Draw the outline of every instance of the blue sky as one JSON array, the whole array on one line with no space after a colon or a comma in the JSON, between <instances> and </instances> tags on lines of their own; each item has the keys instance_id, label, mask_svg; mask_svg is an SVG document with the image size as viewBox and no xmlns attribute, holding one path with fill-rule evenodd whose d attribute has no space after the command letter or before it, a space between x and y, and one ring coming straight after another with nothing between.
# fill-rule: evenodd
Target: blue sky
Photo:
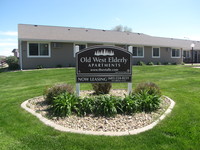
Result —
<instances>
[{"instance_id":1,"label":"blue sky","mask_svg":"<svg viewBox=\"0 0 200 150\"><path fill-rule=\"evenodd\" d=\"M12 55L11 50L17 47L17 24L26 24L49 25L58 26L79 27L101 29L109 30L118 25L131 27L133 32L138 32L148 34L153 36L168 37L195 40L200 40L200 8L199 10L200 0L0 0L0 55Z\"/></svg>"}]
</instances>

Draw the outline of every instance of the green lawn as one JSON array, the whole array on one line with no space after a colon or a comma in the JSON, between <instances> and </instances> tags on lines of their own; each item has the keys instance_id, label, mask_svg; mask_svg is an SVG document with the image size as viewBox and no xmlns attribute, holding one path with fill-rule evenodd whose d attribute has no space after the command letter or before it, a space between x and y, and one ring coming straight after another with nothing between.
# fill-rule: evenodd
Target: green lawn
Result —
<instances>
[{"instance_id":1,"label":"green lawn","mask_svg":"<svg viewBox=\"0 0 200 150\"><path fill-rule=\"evenodd\" d=\"M169 115L154 128L146 132L136 135L117 137L95 136L68 133L57 131L41 123L38 119L27 112L20 107L21 103L26 100L33 97L42 95L45 87L58 83L66 82L67 83L75 84L75 70L71 68L66 69L55 69L12 72L1 72L0 75L0 149L5 150L15 149L34 150L47 150L56 149L62 150L78 149L82 150L87 149L91 150L96 149L115 149L124 150L129 149L144 150L148 149L150 150L155 149L160 150L164 149L169 150L198 150L200 147L200 69L195 69L190 67L180 66L141 66L137 67L133 66L133 89L139 82L148 81L154 82L159 85L164 95L168 96L173 99L176 103L175 107L170 115ZM114 84L112 88L127 88L127 84ZM81 89L91 89L90 84L81 84Z\"/></svg>"}]
</instances>

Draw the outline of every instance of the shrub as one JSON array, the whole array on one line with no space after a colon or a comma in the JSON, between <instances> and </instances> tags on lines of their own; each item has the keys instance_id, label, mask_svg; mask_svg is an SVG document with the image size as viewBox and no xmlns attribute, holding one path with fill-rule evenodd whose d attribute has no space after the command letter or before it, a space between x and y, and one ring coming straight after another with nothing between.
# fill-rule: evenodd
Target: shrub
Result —
<instances>
[{"instance_id":1,"label":"shrub","mask_svg":"<svg viewBox=\"0 0 200 150\"><path fill-rule=\"evenodd\" d=\"M44 68L43 65L37 65L37 69L43 69Z\"/></svg>"},{"instance_id":2,"label":"shrub","mask_svg":"<svg viewBox=\"0 0 200 150\"><path fill-rule=\"evenodd\" d=\"M72 112L77 112L78 110L77 105L78 107L78 96L77 98L74 94L68 93L64 92L66 93L62 93L54 98L53 105L52 104L53 113L57 116L68 116L72 114Z\"/></svg>"},{"instance_id":3,"label":"shrub","mask_svg":"<svg viewBox=\"0 0 200 150\"><path fill-rule=\"evenodd\" d=\"M145 89L146 90L143 90L136 94L135 95L136 98L138 103L138 110L148 112L153 111L159 108L160 102L161 100L159 95L154 93L150 94L149 95L149 91Z\"/></svg>"},{"instance_id":4,"label":"shrub","mask_svg":"<svg viewBox=\"0 0 200 150\"><path fill-rule=\"evenodd\" d=\"M152 62L148 62L147 65L154 65L154 63Z\"/></svg>"},{"instance_id":5,"label":"shrub","mask_svg":"<svg viewBox=\"0 0 200 150\"><path fill-rule=\"evenodd\" d=\"M146 64L142 61L138 61L137 64L137 65L144 66Z\"/></svg>"},{"instance_id":6,"label":"shrub","mask_svg":"<svg viewBox=\"0 0 200 150\"><path fill-rule=\"evenodd\" d=\"M8 69L13 70L19 69L19 65L18 58L14 56L8 56L10 57L6 57L5 61L8 65L9 66Z\"/></svg>"},{"instance_id":7,"label":"shrub","mask_svg":"<svg viewBox=\"0 0 200 150\"><path fill-rule=\"evenodd\" d=\"M160 89L155 83L149 82L146 82L138 84L133 93L131 93L135 96L131 99L135 99L135 107L136 111L143 111L147 112L152 111L158 109L160 104L161 98L161 93Z\"/></svg>"},{"instance_id":8,"label":"shrub","mask_svg":"<svg viewBox=\"0 0 200 150\"><path fill-rule=\"evenodd\" d=\"M60 68L64 67L60 64L56 65L56 68Z\"/></svg>"},{"instance_id":9,"label":"shrub","mask_svg":"<svg viewBox=\"0 0 200 150\"><path fill-rule=\"evenodd\" d=\"M86 97L82 99L79 99L78 110L78 115L81 116L85 116L89 114L92 114L93 113L94 99L90 97Z\"/></svg>"},{"instance_id":10,"label":"shrub","mask_svg":"<svg viewBox=\"0 0 200 150\"><path fill-rule=\"evenodd\" d=\"M55 98L56 97L62 93L65 93L66 92L71 94L74 93L73 86L69 84L57 84L53 86L49 88L48 88L44 91L44 95L45 99L48 103L52 104Z\"/></svg>"},{"instance_id":11,"label":"shrub","mask_svg":"<svg viewBox=\"0 0 200 150\"><path fill-rule=\"evenodd\" d=\"M166 62L162 64L166 65L170 65L172 64L168 62Z\"/></svg>"},{"instance_id":12,"label":"shrub","mask_svg":"<svg viewBox=\"0 0 200 150\"><path fill-rule=\"evenodd\" d=\"M134 91L134 93L139 94L143 93L143 91L145 91L150 95L156 95L161 96L161 92L159 87L154 83L150 82L146 82L138 84Z\"/></svg>"},{"instance_id":13,"label":"shrub","mask_svg":"<svg viewBox=\"0 0 200 150\"><path fill-rule=\"evenodd\" d=\"M123 109L124 105L123 107L123 101L124 99L118 96L113 96L111 97L115 98L115 106L117 110L117 113L120 114L121 114L125 113Z\"/></svg>"},{"instance_id":14,"label":"shrub","mask_svg":"<svg viewBox=\"0 0 200 150\"><path fill-rule=\"evenodd\" d=\"M130 114L135 113L138 109L138 105L136 100L137 100L134 94L130 94L128 95L123 99L122 104L122 108L124 113L126 114Z\"/></svg>"},{"instance_id":15,"label":"shrub","mask_svg":"<svg viewBox=\"0 0 200 150\"><path fill-rule=\"evenodd\" d=\"M161 62L157 62L157 65L161 65Z\"/></svg>"},{"instance_id":16,"label":"shrub","mask_svg":"<svg viewBox=\"0 0 200 150\"><path fill-rule=\"evenodd\" d=\"M117 114L116 101L116 97L107 95L99 95L101 96L96 96L94 102L93 113L97 116L101 115L102 116L113 116Z\"/></svg>"},{"instance_id":17,"label":"shrub","mask_svg":"<svg viewBox=\"0 0 200 150\"><path fill-rule=\"evenodd\" d=\"M96 92L94 93L98 95L101 94L108 94L109 93L112 86L112 84L110 83L92 83L93 90Z\"/></svg>"},{"instance_id":18,"label":"shrub","mask_svg":"<svg viewBox=\"0 0 200 150\"><path fill-rule=\"evenodd\" d=\"M85 116L91 114L95 115L96 116L108 116L106 117L114 116L119 113L124 114L132 114L136 112L141 112L143 111L148 112L153 111L159 108L160 103L161 99L161 93L159 88L156 84L149 82L145 83L140 83L136 88L131 94L125 96L125 98L107 95L100 95L82 98L80 98L74 95L73 92L67 92L66 89L62 90L60 89L60 85L53 86L53 87L48 89L49 92L52 99L51 100L52 109L54 114L58 116L68 116L74 113L78 115L79 116Z\"/></svg>"}]
</instances>

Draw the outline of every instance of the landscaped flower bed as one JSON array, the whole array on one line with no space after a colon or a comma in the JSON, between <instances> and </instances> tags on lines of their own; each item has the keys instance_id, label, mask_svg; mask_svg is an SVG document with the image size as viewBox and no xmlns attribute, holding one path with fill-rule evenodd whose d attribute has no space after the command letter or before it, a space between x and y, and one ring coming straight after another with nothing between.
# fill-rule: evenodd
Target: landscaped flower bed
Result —
<instances>
[{"instance_id":1,"label":"landscaped flower bed","mask_svg":"<svg viewBox=\"0 0 200 150\"><path fill-rule=\"evenodd\" d=\"M138 85L136 89L132 93L128 94L125 90L109 90L109 94L104 94L96 95L97 92L91 91L81 91L81 96L79 97L73 93L71 85L59 84L49 88L45 92L45 96L36 98L29 100L28 107L29 107L37 112L50 119L55 123L71 129L86 131L92 131L115 132L121 132L128 131L136 129L141 128L150 124L158 118L163 114L170 104L170 100L165 97L161 97L161 93L158 87L153 83L143 83Z\"/></svg>"},{"instance_id":2,"label":"landscaped flower bed","mask_svg":"<svg viewBox=\"0 0 200 150\"><path fill-rule=\"evenodd\" d=\"M161 93L159 88L156 84L152 83L143 83L139 84L133 92L128 94L123 96L125 97L119 96L115 96L108 94L112 85L104 82L103 84L93 84L94 89L95 91L94 95L82 97L78 97L73 93L71 85L60 84L49 88L45 91L45 98L47 102L51 105L51 110L55 116L68 116L74 114L80 116L92 115L97 116L105 116L109 117L114 116L118 114L132 114L138 112L151 112L156 110L159 108L161 100ZM103 89L109 89L104 91Z\"/></svg>"},{"instance_id":3,"label":"landscaped flower bed","mask_svg":"<svg viewBox=\"0 0 200 150\"><path fill-rule=\"evenodd\" d=\"M162 97L162 102L161 100L160 107L155 111L146 113L144 112L139 112L132 114L118 114L113 117L100 116L96 116L91 114L84 116L71 115L66 117L58 117L54 116L50 110L51 106L47 103L46 102L43 96L41 96L29 100L28 107L45 117L50 119L52 121L57 124L65 127L69 129L73 129L78 131L93 131L114 132L120 132L129 131L144 127L150 124L160 117L166 110L169 106L170 104L170 100L164 97ZM121 92L122 96L126 91L124 90L112 90L111 89L110 94L115 95L119 95ZM92 91L81 91L81 95L89 95L94 92Z\"/></svg>"}]
</instances>

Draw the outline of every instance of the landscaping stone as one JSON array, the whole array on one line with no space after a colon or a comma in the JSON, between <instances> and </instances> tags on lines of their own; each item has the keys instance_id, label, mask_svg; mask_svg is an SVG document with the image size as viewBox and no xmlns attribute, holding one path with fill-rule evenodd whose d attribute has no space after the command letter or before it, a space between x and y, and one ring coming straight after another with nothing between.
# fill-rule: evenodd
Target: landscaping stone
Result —
<instances>
[{"instance_id":1,"label":"landscaping stone","mask_svg":"<svg viewBox=\"0 0 200 150\"><path fill-rule=\"evenodd\" d=\"M159 109L157 111L150 113L146 113L144 112L140 113L136 113L132 115L120 115L118 114L114 117L96 117L92 115L89 115L84 117L80 117L73 115L66 117L55 117L49 116L49 108L50 106L45 103L43 96L41 96L36 98L30 99L28 103L27 102L27 107L28 107L33 110L45 117L47 117L52 121L57 124L73 130L90 131L111 132L118 132L133 131L131 130L142 128L150 124L160 117L166 110L169 106L170 104L170 100L164 97ZM110 94L113 95L118 96L122 96L128 93L124 90L111 90ZM81 91L81 96L83 97L85 96L93 93L93 91Z\"/></svg>"}]
</instances>

